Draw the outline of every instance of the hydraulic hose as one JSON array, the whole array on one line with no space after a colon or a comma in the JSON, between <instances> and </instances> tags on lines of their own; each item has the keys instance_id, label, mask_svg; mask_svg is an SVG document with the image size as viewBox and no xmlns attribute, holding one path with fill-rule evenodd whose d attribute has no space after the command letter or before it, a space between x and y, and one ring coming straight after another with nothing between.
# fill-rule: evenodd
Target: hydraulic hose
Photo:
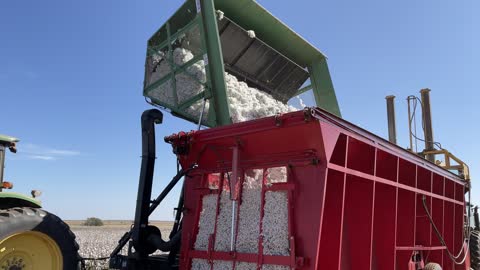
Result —
<instances>
[{"instance_id":1,"label":"hydraulic hose","mask_svg":"<svg viewBox=\"0 0 480 270\"><path fill-rule=\"evenodd\" d=\"M470 229L468 225L468 237L464 239L462 246L462 247L457 255L452 254L447 245L445 241L434 222L430 212L429 213L428 207L426 203L426 197L427 196L423 195L422 200L423 207L432 226L438 239L441 243L446 249L448 255L453 262L458 265L462 264L465 262L468 253L466 251L463 257L460 261L456 261L461 255L465 246L466 243L468 243L469 236L470 234Z\"/></svg>"}]
</instances>

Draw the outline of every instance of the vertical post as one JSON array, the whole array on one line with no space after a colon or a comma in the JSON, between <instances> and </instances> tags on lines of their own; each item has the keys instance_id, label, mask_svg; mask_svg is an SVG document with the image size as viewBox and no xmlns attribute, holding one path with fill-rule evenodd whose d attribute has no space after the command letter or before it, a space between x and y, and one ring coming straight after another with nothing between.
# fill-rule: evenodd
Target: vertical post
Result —
<instances>
[{"instance_id":1,"label":"vertical post","mask_svg":"<svg viewBox=\"0 0 480 270\"><path fill-rule=\"evenodd\" d=\"M229 180L230 182L230 198L232 201L231 230L230 251L234 251L235 241L236 216L236 210L237 206L236 201L239 200L239 189L238 184L240 183L239 180L239 145L235 145L232 150L233 150L232 163L232 175Z\"/></svg>"},{"instance_id":2,"label":"vertical post","mask_svg":"<svg viewBox=\"0 0 480 270\"><path fill-rule=\"evenodd\" d=\"M478 210L478 206L477 205L474 209L474 226L475 230L479 231L480 229L480 222Z\"/></svg>"},{"instance_id":3,"label":"vertical post","mask_svg":"<svg viewBox=\"0 0 480 270\"><path fill-rule=\"evenodd\" d=\"M410 148L408 149L412 152L414 152L413 147L412 128L412 119L413 117L411 111L411 102L410 102L412 98L409 96L408 98L407 96L408 112L408 119L409 137L409 142Z\"/></svg>"},{"instance_id":4,"label":"vertical post","mask_svg":"<svg viewBox=\"0 0 480 270\"><path fill-rule=\"evenodd\" d=\"M424 128L425 151L429 151L434 150L434 143L433 132L432 121L430 101L430 97L429 93L431 90L427 88L420 91L421 95L422 105L422 112ZM426 154L426 159L430 161L431 162L435 162L435 155L433 154L428 154L427 156Z\"/></svg>"},{"instance_id":5,"label":"vertical post","mask_svg":"<svg viewBox=\"0 0 480 270\"><path fill-rule=\"evenodd\" d=\"M394 101L395 97L394 95L390 95L386 97L387 109L388 130L389 137L389 141L394 144L397 144L396 131L396 127L395 112Z\"/></svg>"},{"instance_id":6,"label":"vertical post","mask_svg":"<svg viewBox=\"0 0 480 270\"><path fill-rule=\"evenodd\" d=\"M216 126L231 124L226 91L227 87L226 86L224 74L224 65L223 58L218 30L217 21L214 3L214 0L200 0L200 6L205 32L205 38L208 60L207 69L210 75L212 91L211 92L215 110L216 122Z\"/></svg>"},{"instance_id":7,"label":"vertical post","mask_svg":"<svg viewBox=\"0 0 480 270\"><path fill-rule=\"evenodd\" d=\"M5 149L6 149L4 145L0 145L0 193L2 190L4 173L5 155Z\"/></svg>"},{"instance_id":8,"label":"vertical post","mask_svg":"<svg viewBox=\"0 0 480 270\"><path fill-rule=\"evenodd\" d=\"M311 82L313 87L313 91L315 99L317 106L341 118L341 114L331 78L325 57L321 59L313 62L308 68L310 75Z\"/></svg>"}]
</instances>

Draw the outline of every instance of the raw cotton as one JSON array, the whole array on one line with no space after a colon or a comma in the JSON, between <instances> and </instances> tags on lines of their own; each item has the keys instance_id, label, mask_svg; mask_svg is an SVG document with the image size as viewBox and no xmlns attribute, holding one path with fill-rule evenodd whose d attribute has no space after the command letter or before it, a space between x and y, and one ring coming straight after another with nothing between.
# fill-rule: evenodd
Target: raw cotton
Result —
<instances>
[{"instance_id":1,"label":"raw cotton","mask_svg":"<svg viewBox=\"0 0 480 270\"><path fill-rule=\"evenodd\" d=\"M255 263L237 262L235 270L257 270L257 264Z\"/></svg>"},{"instance_id":2,"label":"raw cotton","mask_svg":"<svg viewBox=\"0 0 480 270\"><path fill-rule=\"evenodd\" d=\"M194 270L209 270L211 269L210 265L207 260L201 259L193 259L192 261L192 265L191 269Z\"/></svg>"},{"instance_id":3,"label":"raw cotton","mask_svg":"<svg viewBox=\"0 0 480 270\"><path fill-rule=\"evenodd\" d=\"M214 261L213 264L213 270L232 270L233 268L233 262L231 261Z\"/></svg>"},{"instance_id":4,"label":"raw cotton","mask_svg":"<svg viewBox=\"0 0 480 270\"><path fill-rule=\"evenodd\" d=\"M215 240L215 251L230 251L231 239L232 217L232 200L230 200L230 191L228 188L229 183L227 182L228 177L226 173L225 175L224 186L220 196L220 209L217 221L217 226Z\"/></svg>"},{"instance_id":5,"label":"raw cotton","mask_svg":"<svg viewBox=\"0 0 480 270\"><path fill-rule=\"evenodd\" d=\"M276 265L263 265L262 270L289 270L292 269L288 266Z\"/></svg>"},{"instance_id":6,"label":"raw cotton","mask_svg":"<svg viewBox=\"0 0 480 270\"><path fill-rule=\"evenodd\" d=\"M267 169L267 173L266 180L267 185L271 185L275 183L283 183L287 182L287 171L286 167L273 167L275 168L271 168Z\"/></svg>"},{"instance_id":7,"label":"raw cotton","mask_svg":"<svg viewBox=\"0 0 480 270\"><path fill-rule=\"evenodd\" d=\"M243 253L258 253L258 247L260 232L261 194L264 171L260 169L253 169L245 172L242 188L241 205L237 204L238 218L238 231L236 236L235 251ZM215 239L215 251L230 251L232 222L232 201L231 201L228 181L224 181L220 199L219 212L216 222L215 219L217 195L206 195L203 199L202 211L200 217L199 231L195 245L195 249L206 250L208 246L208 238L214 231L215 221L217 228ZM269 191L265 193L264 214L262 225L263 247L264 255L279 255L288 256L290 252L288 229L288 197L286 191ZM266 170L265 180L267 185L271 185L287 181L287 167L274 167ZM289 268L284 266L266 265L262 269L269 270L283 270ZM241 270L248 270L256 264L240 263L235 268ZM232 265L224 262L216 264L218 269L231 269ZM227 173L224 178L228 179Z\"/></svg>"},{"instance_id":8,"label":"raw cotton","mask_svg":"<svg viewBox=\"0 0 480 270\"><path fill-rule=\"evenodd\" d=\"M236 245L236 251L244 253L258 253L258 246L260 226L261 191L263 176L263 170L259 169L250 170L245 173L245 178L242 189L242 202L239 208L238 231Z\"/></svg>"},{"instance_id":9,"label":"raw cotton","mask_svg":"<svg viewBox=\"0 0 480 270\"><path fill-rule=\"evenodd\" d=\"M263 242L264 254L269 255L289 255L288 222L288 200L287 193L283 191L273 192L270 191L265 193L265 199L264 214L262 232L264 237Z\"/></svg>"},{"instance_id":10,"label":"raw cotton","mask_svg":"<svg viewBox=\"0 0 480 270\"><path fill-rule=\"evenodd\" d=\"M250 263L240 262L236 264L235 270L257 270L257 264L255 263ZM269 264L271 265L263 265L262 270L290 270L290 267L286 266L277 265L273 265Z\"/></svg>"},{"instance_id":11,"label":"raw cotton","mask_svg":"<svg viewBox=\"0 0 480 270\"><path fill-rule=\"evenodd\" d=\"M227 89L227 98L231 118L234 123L246 121L265 117L281 113L296 111L297 108L287 105L275 99L270 95L255 88L251 88L244 82L240 81L234 76L225 72L225 78ZM199 60L183 72L175 75L175 80L178 104L179 104L204 91L204 87L197 81L206 82L205 61ZM171 66L166 60L167 58L164 53L160 52L152 57L152 63L150 68L152 72L147 83L147 86L155 82L171 72ZM170 80L165 83L152 90L148 95L165 103L170 105L174 105L175 98L173 92L173 82ZM173 52L173 61L176 66L181 66L194 58L192 52L183 48L176 48ZM197 118L199 117L203 107L203 102L198 102L188 108L187 111L192 117ZM209 104L206 103L203 120L207 119Z\"/></svg>"},{"instance_id":12,"label":"raw cotton","mask_svg":"<svg viewBox=\"0 0 480 270\"><path fill-rule=\"evenodd\" d=\"M199 224L198 223L199 228L194 247L197 250L208 250L208 246L209 240L210 235L214 233L215 219L216 210L217 206L217 196L212 194L213 195L205 195L202 199L202 212L200 213Z\"/></svg>"},{"instance_id":13,"label":"raw cotton","mask_svg":"<svg viewBox=\"0 0 480 270\"><path fill-rule=\"evenodd\" d=\"M175 80L170 79L165 82L151 91L150 91L148 95L153 98L157 99L171 106L175 105L175 98L177 98L177 104L181 104L190 98L202 92L206 88L199 82L206 83L206 78L205 65L203 60L200 60L190 66L184 71L175 75ZM154 83L172 71L172 65L180 66L193 59L194 55L188 50L181 48L176 48L172 54L173 60L170 60L165 53L161 52L152 56L151 72L147 86ZM199 101L187 108L186 111L193 116L198 118L203 107L203 101ZM208 100L204 112L204 120L207 119L209 106ZM175 97L173 90L174 85L178 96Z\"/></svg>"}]
</instances>

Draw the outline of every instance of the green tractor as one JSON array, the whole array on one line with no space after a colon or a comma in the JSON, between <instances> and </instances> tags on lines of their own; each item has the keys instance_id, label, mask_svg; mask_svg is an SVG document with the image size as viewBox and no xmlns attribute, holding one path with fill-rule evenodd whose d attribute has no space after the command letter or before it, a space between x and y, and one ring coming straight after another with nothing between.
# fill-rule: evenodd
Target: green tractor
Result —
<instances>
[{"instance_id":1,"label":"green tractor","mask_svg":"<svg viewBox=\"0 0 480 270\"><path fill-rule=\"evenodd\" d=\"M16 154L16 143L20 140L8 136L0 135L0 269L5 270L37 269L42 270L65 270L78 269L79 262L78 245L75 240L75 236L71 231L68 225L56 216L46 211L41 208L41 202L36 198L40 195L39 191L33 190L31 196L5 191L13 188L13 184L4 180L4 166L7 149Z\"/></svg>"}]
</instances>

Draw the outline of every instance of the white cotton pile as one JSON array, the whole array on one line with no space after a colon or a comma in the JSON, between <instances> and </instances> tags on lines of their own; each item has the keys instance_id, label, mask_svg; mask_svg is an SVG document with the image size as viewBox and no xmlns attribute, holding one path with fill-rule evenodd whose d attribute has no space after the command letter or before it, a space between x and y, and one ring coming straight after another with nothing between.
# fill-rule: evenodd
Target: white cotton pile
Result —
<instances>
[{"instance_id":1,"label":"white cotton pile","mask_svg":"<svg viewBox=\"0 0 480 270\"><path fill-rule=\"evenodd\" d=\"M232 216L232 200L230 200L230 191L226 189L228 185L227 176L225 175L224 187L222 192L220 196L220 209L217 220L217 225L215 239L215 251L230 251L231 241Z\"/></svg>"},{"instance_id":2,"label":"white cotton pile","mask_svg":"<svg viewBox=\"0 0 480 270\"><path fill-rule=\"evenodd\" d=\"M209 270L211 269L210 265L208 261L203 259L193 259L192 261L192 265L191 269L194 270Z\"/></svg>"},{"instance_id":3,"label":"white cotton pile","mask_svg":"<svg viewBox=\"0 0 480 270\"><path fill-rule=\"evenodd\" d=\"M288 197L286 191L280 191L274 192L268 191L265 195L264 215L262 231L264 237L263 242L264 254L271 255L289 255L288 222ZM267 169L266 182L267 185L271 185L277 183L282 183L287 182L287 167L275 167Z\"/></svg>"},{"instance_id":4,"label":"white cotton pile","mask_svg":"<svg viewBox=\"0 0 480 270\"><path fill-rule=\"evenodd\" d=\"M175 105L175 96L173 90L174 84L177 94L177 104L181 104L196 95L204 91L204 86L199 82L206 82L206 77L204 61L200 60L187 68L186 71L175 75L175 81L169 80L149 92L149 96L172 106ZM152 56L152 67L156 67L150 76L147 86L155 82L171 72L171 63L167 62L168 57L163 53L161 52ZM176 66L180 66L194 58L194 55L188 50L182 48L178 48L173 51L173 62ZM185 110L194 117L199 117L200 113L203 108L203 101L199 101ZM203 120L207 118L209 103L208 100L205 108Z\"/></svg>"},{"instance_id":5,"label":"white cotton pile","mask_svg":"<svg viewBox=\"0 0 480 270\"><path fill-rule=\"evenodd\" d=\"M240 262L236 264L235 270L257 270L257 264L255 263L250 263ZM290 267L286 266L274 265L263 265L262 270L290 270Z\"/></svg>"},{"instance_id":6,"label":"white cotton pile","mask_svg":"<svg viewBox=\"0 0 480 270\"><path fill-rule=\"evenodd\" d=\"M290 251L289 247L288 230L288 200L287 193L283 191L274 192L268 191L265 195L264 216L262 225L264 255L289 255Z\"/></svg>"},{"instance_id":7,"label":"white cotton pile","mask_svg":"<svg viewBox=\"0 0 480 270\"><path fill-rule=\"evenodd\" d=\"M285 104L275 99L270 95L257 89L249 87L245 82L238 81L236 77L227 73L226 73L225 77L227 88L227 92L230 114L232 122L236 123L270 116L280 113L284 113L288 112L297 111L297 109L291 106Z\"/></svg>"},{"instance_id":8,"label":"white cotton pile","mask_svg":"<svg viewBox=\"0 0 480 270\"><path fill-rule=\"evenodd\" d=\"M213 264L213 270L232 270L233 268L233 262L231 261L214 261Z\"/></svg>"},{"instance_id":9,"label":"white cotton pile","mask_svg":"<svg viewBox=\"0 0 480 270\"><path fill-rule=\"evenodd\" d=\"M273 167L275 168L271 168L267 169L267 173L266 180L267 185L271 185L275 183L278 183L287 182L287 171L286 167Z\"/></svg>"},{"instance_id":10,"label":"white cotton pile","mask_svg":"<svg viewBox=\"0 0 480 270\"><path fill-rule=\"evenodd\" d=\"M257 264L255 263L237 262L235 270L257 270Z\"/></svg>"},{"instance_id":11,"label":"white cotton pile","mask_svg":"<svg viewBox=\"0 0 480 270\"><path fill-rule=\"evenodd\" d=\"M230 115L234 123L246 121L298 110L297 108L285 104L275 99L270 95L263 92L257 89L249 87L245 82L240 81L234 76L225 72L225 77L227 89L227 96ZM205 61L199 60L191 66L186 69L188 73L183 72L176 75L175 77L178 105L205 90L204 87L193 78L203 82L206 82ZM155 82L166 75L171 71L171 65L166 61L164 53L160 53L152 57L152 67L156 67L150 76L147 86ZM170 105L175 105L175 98L173 92L173 82L170 80L149 92L148 96L159 100ZM194 58L192 52L183 48L176 48L173 52L173 62L179 67ZM198 119L203 108L203 102L201 101L187 108L187 112L193 117ZM209 107L208 101L204 111L204 120L206 120Z\"/></svg>"},{"instance_id":12,"label":"white cotton pile","mask_svg":"<svg viewBox=\"0 0 480 270\"><path fill-rule=\"evenodd\" d=\"M263 265L262 270L290 270L291 268L287 266L275 265Z\"/></svg>"},{"instance_id":13,"label":"white cotton pile","mask_svg":"<svg viewBox=\"0 0 480 270\"><path fill-rule=\"evenodd\" d=\"M262 184L264 177L264 171L260 169L253 169L245 172L242 190L241 205L237 204L238 216L238 231L236 236L235 251L242 253L258 253L258 247L260 232L260 225ZM215 238L215 251L230 251L232 222L232 203L228 186L228 181L224 181L224 185L220 197L219 213L216 222L215 217L218 195L207 195L203 198L199 224L199 230L195 244L195 250L207 250L209 236L214 232L215 222L217 227ZM262 226L263 248L265 255L277 255L288 256L290 253L288 229L288 197L286 191L269 191L265 193L264 214ZM270 186L276 183L287 182L287 167L276 167L267 169L265 177L266 185ZM232 270L233 264L223 261L214 261L214 269L225 270ZM256 270L256 264L239 262L234 269L241 270ZM195 259L191 269L204 269L209 262ZM264 265L262 269L269 270L285 270L290 268L285 266L271 265ZM224 179L228 179L227 174Z\"/></svg>"},{"instance_id":14,"label":"white cotton pile","mask_svg":"<svg viewBox=\"0 0 480 270\"><path fill-rule=\"evenodd\" d=\"M260 228L261 200L261 189L263 177L263 170L258 169L252 170L246 172L242 190L242 202L239 208L239 218L238 231L236 245L236 251L244 253L258 253L258 245Z\"/></svg>"},{"instance_id":15,"label":"white cotton pile","mask_svg":"<svg viewBox=\"0 0 480 270\"><path fill-rule=\"evenodd\" d=\"M212 194L213 195L205 195L202 199L202 210L200 214L199 222L198 227L199 227L198 232L194 246L195 250L201 250L205 251L208 250L208 246L209 240L210 235L214 233L215 221L216 212L217 204L217 196Z\"/></svg>"}]
</instances>

